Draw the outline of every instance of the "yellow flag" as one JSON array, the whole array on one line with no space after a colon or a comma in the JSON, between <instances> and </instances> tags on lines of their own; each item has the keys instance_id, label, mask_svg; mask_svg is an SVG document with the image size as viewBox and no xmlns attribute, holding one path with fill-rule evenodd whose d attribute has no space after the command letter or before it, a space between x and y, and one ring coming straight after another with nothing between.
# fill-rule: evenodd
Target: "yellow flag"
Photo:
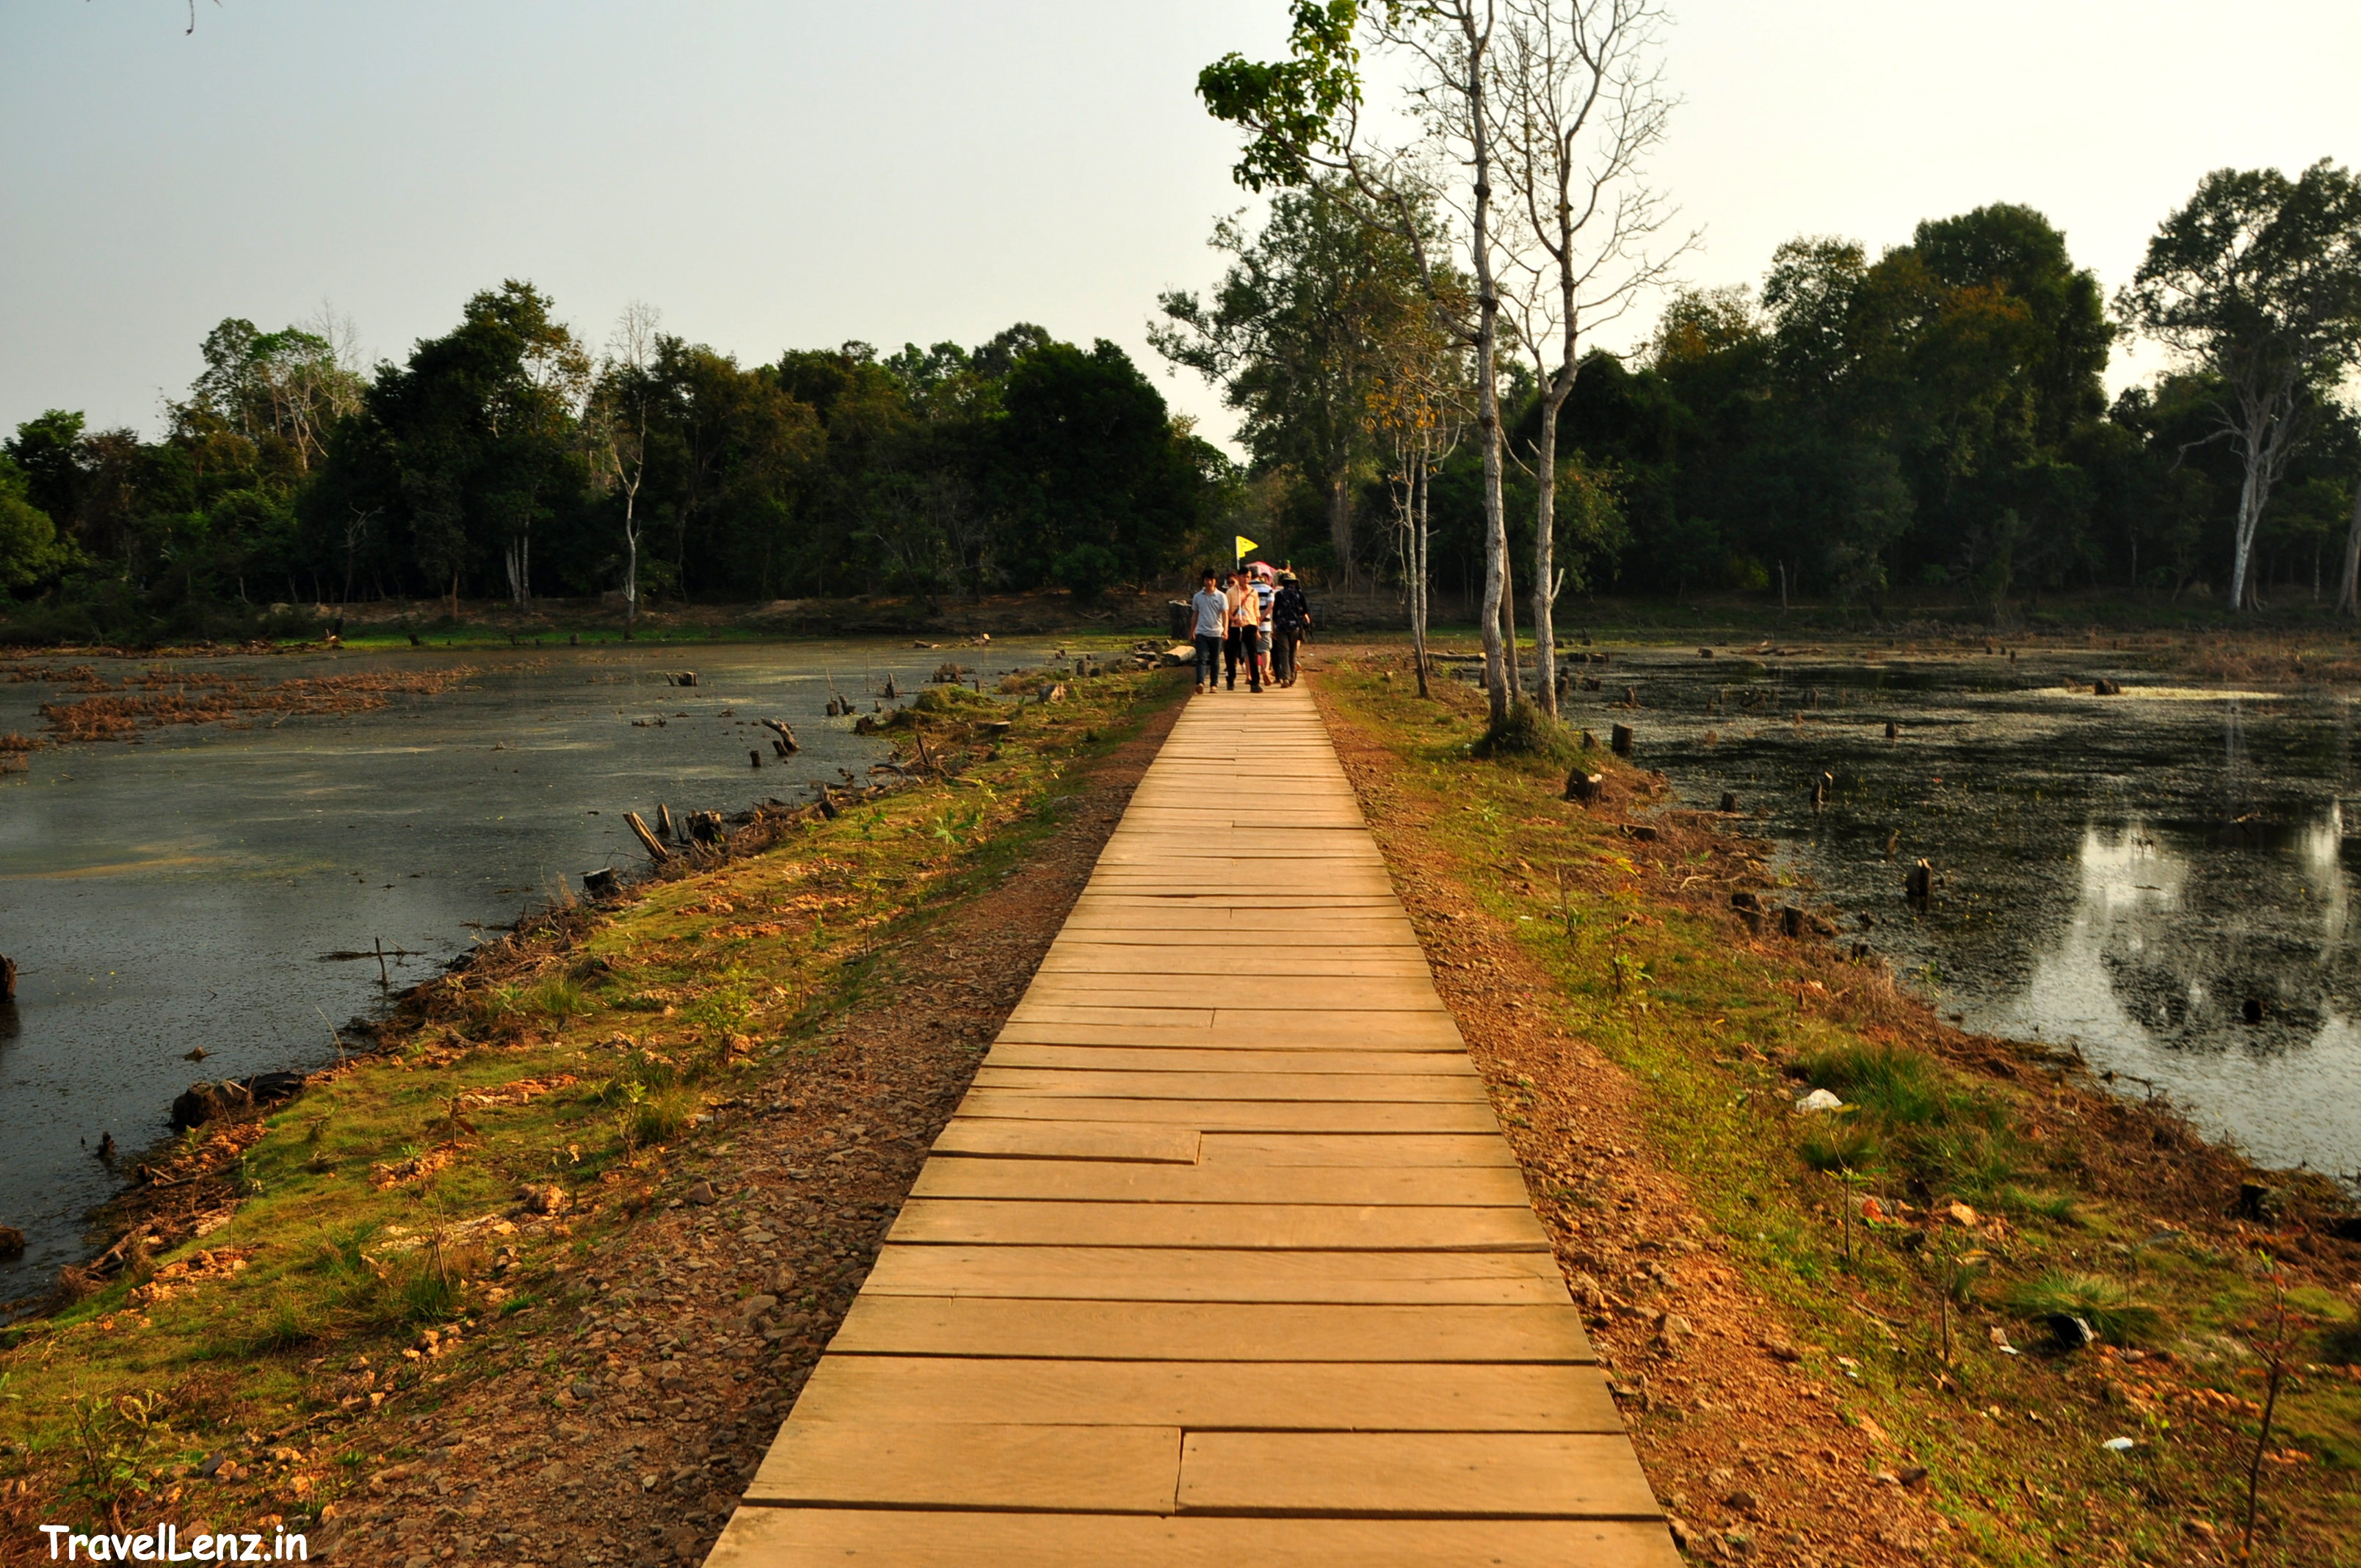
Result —
<instances>
[{"instance_id":1,"label":"yellow flag","mask_svg":"<svg viewBox=\"0 0 2361 1568\"><path fill-rule=\"evenodd\" d=\"M1257 543L1242 535L1235 536L1235 559L1242 564L1246 554L1257 548Z\"/></svg>"}]
</instances>

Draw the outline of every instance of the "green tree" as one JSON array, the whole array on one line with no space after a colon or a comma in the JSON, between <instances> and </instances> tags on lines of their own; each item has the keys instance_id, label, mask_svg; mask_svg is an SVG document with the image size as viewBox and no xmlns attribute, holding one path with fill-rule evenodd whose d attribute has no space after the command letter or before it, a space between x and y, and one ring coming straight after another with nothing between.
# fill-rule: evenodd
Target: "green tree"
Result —
<instances>
[{"instance_id":1,"label":"green tree","mask_svg":"<svg viewBox=\"0 0 2361 1568\"><path fill-rule=\"evenodd\" d=\"M69 553L60 542L50 516L29 501L27 477L13 457L0 456L0 592L23 593L44 587L68 564Z\"/></svg>"},{"instance_id":2,"label":"green tree","mask_svg":"<svg viewBox=\"0 0 2361 1568\"><path fill-rule=\"evenodd\" d=\"M1375 218L1343 181L1327 175L1274 196L1261 231L1249 239L1234 217L1217 223L1211 246L1234 258L1210 300L1184 291L1159 296L1165 323L1151 328L1150 340L1164 356L1221 386L1226 405L1242 411L1240 436L1259 469L1290 466L1318 484L1326 510L1329 543L1338 572L1349 577L1356 564L1355 511L1360 485L1372 471L1375 448L1369 426L1370 403L1389 367L1389 345L1403 342L1428 311L1416 261L1396 231Z\"/></svg>"},{"instance_id":3,"label":"green tree","mask_svg":"<svg viewBox=\"0 0 2361 1568\"><path fill-rule=\"evenodd\" d=\"M2291 181L2277 170L2221 170L2206 175L2190 201L2160 225L2131 284L2117 295L2116 310L2127 326L2162 342L2219 387L2218 433L2232 442L2243 463L2233 548L2231 605L2241 610L2250 604L2249 560L2272 487L2283 477L2322 390L2334 382L2361 355L2361 181L2325 159Z\"/></svg>"},{"instance_id":4,"label":"green tree","mask_svg":"<svg viewBox=\"0 0 2361 1568\"><path fill-rule=\"evenodd\" d=\"M1170 565L1215 498L1207 471L1210 448L1176 427L1160 395L1117 345L1101 339L1087 353L1069 344L1048 344L1018 357L1002 387L992 455L994 496L1008 524L1011 553L1024 579L1055 581L1085 598L1119 580L1143 581Z\"/></svg>"}]
</instances>

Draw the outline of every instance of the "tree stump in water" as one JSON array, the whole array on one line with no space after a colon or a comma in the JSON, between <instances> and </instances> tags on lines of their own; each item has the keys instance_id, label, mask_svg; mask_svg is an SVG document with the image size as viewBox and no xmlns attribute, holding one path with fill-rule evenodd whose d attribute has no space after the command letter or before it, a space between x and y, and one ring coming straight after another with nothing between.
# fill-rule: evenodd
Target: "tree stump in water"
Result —
<instances>
[{"instance_id":1,"label":"tree stump in water","mask_svg":"<svg viewBox=\"0 0 2361 1568\"><path fill-rule=\"evenodd\" d=\"M657 831L664 839L676 841L679 836L667 805L660 804L657 809Z\"/></svg>"},{"instance_id":2,"label":"tree stump in water","mask_svg":"<svg viewBox=\"0 0 2361 1568\"><path fill-rule=\"evenodd\" d=\"M1921 858L1906 873L1905 896L1914 903L1925 904L1931 899L1932 883L1932 869L1929 861Z\"/></svg>"},{"instance_id":3,"label":"tree stump in water","mask_svg":"<svg viewBox=\"0 0 2361 1568\"><path fill-rule=\"evenodd\" d=\"M1834 783L1832 773L1822 772L1813 782L1810 797L1812 808L1817 812L1825 809L1832 798Z\"/></svg>"},{"instance_id":4,"label":"tree stump in water","mask_svg":"<svg viewBox=\"0 0 2361 1568\"><path fill-rule=\"evenodd\" d=\"M1617 723L1611 728L1610 741L1611 749L1615 754L1629 758L1634 753L1634 735L1631 727Z\"/></svg>"},{"instance_id":5,"label":"tree stump in water","mask_svg":"<svg viewBox=\"0 0 2361 1568\"><path fill-rule=\"evenodd\" d=\"M1897 740L1899 734L1898 723L1890 719L1885 726L1885 740L1890 742Z\"/></svg>"},{"instance_id":6,"label":"tree stump in water","mask_svg":"<svg viewBox=\"0 0 2361 1568\"><path fill-rule=\"evenodd\" d=\"M750 749L750 764L752 768L758 770L763 765L760 751Z\"/></svg>"},{"instance_id":7,"label":"tree stump in water","mask_svg":"<svg viewBox=\"0 0 2361 1568\"><path fill-rule=\"evenodd\" d=\"M656 837L637 812L626 812L624 820L655 863L661 865L672 858L671 852Z\"/></svg>"},{"instance_id":8,"label":"tree stump in water","mask_svg":"<svg viewBox=\"0 0 2361 1568\"><path fill-rule=\"evenodd\" d=\"M620 889L619 874L613 867L594 869L582 874L585 894L594 899L603 899L614 896Z\"/></svg>"},{"instance_id":9,"label":"tree stump in water","mask_svg":"<svg viewBox=\"0 0 2361 1568\"><path fill-rule=\"evenodd\" d=\"M1719 809L1723 815L1733 815L1739 813L1740 809L1739 798L1735 793L1725 791L1721 796Z\"/></svg>"},{"instance_id":10,"label":"tree stump in water","mask_svg":"<svg viewBox=\"0 0 2361 1568\"><path fill-rule=\"evenodd\" d=\"M15 999L17 977L17 967L14 960L0 954L0 1003L12 1003Z\"/></svg>"}]
</instances>

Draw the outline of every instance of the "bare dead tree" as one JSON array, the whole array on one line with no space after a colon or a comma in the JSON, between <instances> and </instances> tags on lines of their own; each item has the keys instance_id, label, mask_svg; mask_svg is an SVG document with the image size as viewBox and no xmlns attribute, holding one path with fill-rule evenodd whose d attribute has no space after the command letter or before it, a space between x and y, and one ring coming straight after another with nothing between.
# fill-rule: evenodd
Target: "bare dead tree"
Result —
<instances>
[{"instance_id":1,"label":"bare dead tree","mask_svg":"<svg viewBox=\"0 0 2361 1568\"><path fill-rule=\"evenodd\" d=\"M655 307L636 300L627 304L611 334L599 389L594 399L599 416L602 457L608 477L623 496L626 557L624 582L625 640L631 639L638 603L637 559L641 534L635 502L645 475L652 367L657 354L660 313Z\"/></svg>"},{"instance_id":2,"label":"bare dead tree","mask_svg":"<svg viewBox=\"0 0 2361 1568\"><path fill-rule=\"evenodd\" d=\"M1555 561L1558 420L1576 383L1584 335L1622 316L1697 242L1697 233L1667 239L1666 229L1676 214L1644 180L1644 159L1663 139L1676 99L1665 85L1661 54L1669 15L1659 0L1507 0L1494 57L1499 83L1500 176L1510 195L1503 292L1542 389L1541 424L1532 456L1536 499L1532 609L1536 640L1537 700L1555 718L1554 605L1566 576Z\"/></svg>"}]
</instances>

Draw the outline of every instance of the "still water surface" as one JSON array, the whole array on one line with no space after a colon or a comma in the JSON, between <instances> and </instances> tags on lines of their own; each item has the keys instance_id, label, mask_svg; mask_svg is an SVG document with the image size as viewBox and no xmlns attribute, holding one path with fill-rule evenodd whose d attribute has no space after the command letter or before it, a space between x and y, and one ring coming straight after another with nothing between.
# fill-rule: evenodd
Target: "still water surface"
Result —
<instances>
[{"instance_id":1,"label":"still water surface","mask_svg":"<svg viewBox=\"0 0 2361 1568\"><path fill-rule=\"evenodd\" d=\"M1976 1030L2077 1047L2124 1092L2168 1094L2210 1133L2233 1138L2267 1165L2361 1172L2361 956L2353 920L2361 786L2355 774L2353 699L2338 693L2263 693L2195 684L2114 653L1920 657L1877 649L1701 659L1693 649L1619 652L1567 718L1600 731L1618 719L1636 726L1642 764L1664 768L1685 803L1710 807L1731 789L1824 901L1845 913L1845 940L1866 939L1944 1011ZM1901 895L1905 869L1923 856L1939 873L1933 907L1915 912ZM1829 806L1811 809L1810 781L1824 770L1835 775ZM2096 675L2124 681L2120 697L2068 689ZM1609 708L1636 685L1641 710Z\"/></svg>"},{"instance_id":2,"label":"still water surface","mask_svg":"<svg viewBox=\"0 0 2361 1568\"><path fill-rule=\"evenodd\" d=\"M878 761L884 746L822 716L832 682L851 696L894 677L906 693L948 658L991 674L1045 658L1043 645L927 651L873 643L751 648L435 651L203 661L204 670L270 680L381 669L475 668L454 689L351 716L150 729L139 740L34 752L30 773L0 780L0 949L20 964L18 1003L0 1008L0 1221L27 1233L27 1255L0 1267L0 1301L38 1288L80 1250L83 1216L118 1190L137 1152L165 1132L170 1098L192 1082L332 1060L333 1028L381 999L377 962L326 960L320 955L383 947L413 955L389 960L394 990L429 977L461 951L590 868L643 863L620 814L657 805L738 811L764 797L802 798L807 784ZM39 733L39 704L73 696L38 683L0 684L0 732ZM790 722L805 750L783 764L772 760L760 717ZM82 659L114 679L148 663ZM663 672L694 666L697 687L666 686ZM93 1153L106 1132L123 1151L112 1169Z\"/></svg>"}]
</instances>

